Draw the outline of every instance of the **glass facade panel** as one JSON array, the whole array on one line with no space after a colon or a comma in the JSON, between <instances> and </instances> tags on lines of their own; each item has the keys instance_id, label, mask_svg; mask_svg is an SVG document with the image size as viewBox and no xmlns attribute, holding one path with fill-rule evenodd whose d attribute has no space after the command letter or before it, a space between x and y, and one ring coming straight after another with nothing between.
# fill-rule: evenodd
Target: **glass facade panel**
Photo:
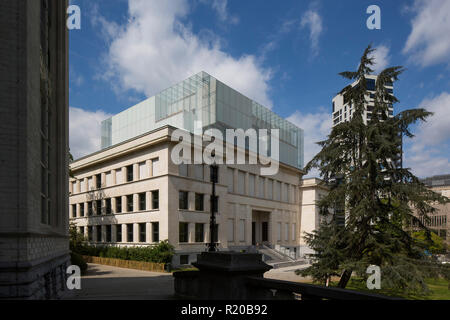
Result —
<instances>
[{"instance_id":1,"label":"glass facade panel","mask_svg":"<svg viewBox=\"0 0 450 320\"><path fill-rule=\"evenodd\" d=\"M101 135L103 149L141 135L166 125L170 125L194 133L199 133L195 127L195 123L200 123L203 131L212 127L221 130L224 135L226 129L267 129L270 135L272 129L278 129L280 141L280 162L299 168L303 168L303 130L277 115L269 109L250 99L204 72L200 72L183 81L132 107L102 122Z\"/></svg>"}]
</instances>

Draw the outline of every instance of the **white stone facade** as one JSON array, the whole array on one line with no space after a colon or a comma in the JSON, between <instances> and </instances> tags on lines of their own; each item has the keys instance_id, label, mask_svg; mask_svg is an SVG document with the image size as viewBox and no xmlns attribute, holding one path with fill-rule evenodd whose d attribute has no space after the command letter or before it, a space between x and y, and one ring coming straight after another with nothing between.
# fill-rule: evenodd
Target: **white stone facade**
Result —
<instances>
[{"instance_id":1,"label":"white stone facade","mask_svg":"<svg viewBox=\"0 0 450 320\"><path fill-rule=\"evenodd\" d=\"M69 181L70 199L70 218L87 237L92 232L90 237L93 244L125 246L152 245L156 243L154 231L155 223L158 223L158 241L167 240L175 246L176 254L173 261L174 266L195 261L197 253L204 251L209 238L210 204L211 187L209 165L174 165L170 156L174 143L170 141L171 134L175 128L166 126L135 138L124 142L77 160L70 165L75 178ZM303 172L296 168L280 164L280 171L275 176L260 176L260 165L219 165L219 181L216 187L216 194L219 198L217 220L219 227L218 241L220 250L246 249L253 244L279 245L298 248L301 243L301 204L300 185ZM98 216L94 205L92 215L88 216L91 200L96 201L100 199L103 209ZM180 208L184 202L180 205L180 191L187 191L187 208ZM154 191L158 191L158 205L155 209L153 202ZM128 171L133 172L133 181L127 181ZM96 179L101 179L100 187L98 190ZM121 204L121 210L117 209L119 200Z\"/></svg>"}]
</instances>

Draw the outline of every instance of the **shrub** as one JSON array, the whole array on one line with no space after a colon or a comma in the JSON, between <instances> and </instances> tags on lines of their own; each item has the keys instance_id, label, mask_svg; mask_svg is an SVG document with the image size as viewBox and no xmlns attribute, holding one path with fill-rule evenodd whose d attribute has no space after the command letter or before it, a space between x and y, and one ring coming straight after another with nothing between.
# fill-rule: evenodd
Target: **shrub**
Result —
<instances>
[{"instance_id":1,"label":"shrub","mask_svg":"<svg viewBox=\"0 0 450 320\"><path fill-rule=\"evenodd\" d=\"M85 262L80 254L73 252L71 252L71 264L73 265L77 265L80 269L83 274L87 269L87 263Z\"/></svg>"},{"instance_id":2,"label":"shrub","mask_svg":"<svg viewBox=\"0 0 450 320\"><path fill-rule=\"evenodd\" d=\"M143 247L124 247L102 246L93 246L85 244L76 247L76 253L83 255L119 259L124 260L141 261L145 262L162 263L166 264L170 263L174 254L174 248L166 239L155 246Z\"/></svg>"}]
</instances>

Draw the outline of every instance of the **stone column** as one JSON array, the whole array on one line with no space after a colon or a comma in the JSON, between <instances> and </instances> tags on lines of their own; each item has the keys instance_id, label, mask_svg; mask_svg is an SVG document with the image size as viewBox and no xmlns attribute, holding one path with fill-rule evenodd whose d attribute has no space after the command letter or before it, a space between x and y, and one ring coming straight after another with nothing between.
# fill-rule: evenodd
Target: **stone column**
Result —
<instances>
[{"instance_id":1,"label":"stone column","mask_svg":"<svg viewBox=\"0 0 450 320\"><path fill-rule=\"evenodd\" d=\"M133 226L133 242L135 243L139 243L139 225L138 223L134 223Z\"/></svg>"},{"instance_id":2,"label":"stone column","mask_svg":"<svg viewBox=\"0 0 450 320\"><path fill-rule=\"evenodd\" d=\"M191 211L195 211L195 192L188 192L188 210Z\"/></svg>"},{"instance_id":3,"label":"stone column","mask_svg":"<svg viewBox=\"0 0 450 320\"><path fill-rule=\"evenodd\" d=\"M116 185L117 184L116 179L116 171L118 171L114 169L112 170L111 171L111 175L112 175L111 177L112 185Z\"/></svg>"},{"instance_id":4,"label":"stone column","mask_svg":"<svg viewBox=\"0 0 450 320\"><path fill-rule=\"evenodd\" d=\"M122 210L123 214L124 213L128 212L127 207L127 197L125 196L121 196Z\"/></svg>"},{"instance_id":5,"label":"stone column","mask_svg":"<svg viewBox=\"0 0 450 320\"><path fill-rule=\"evenodd\" d=\"M152 243L152 226L150 222L147 222L146 225L146 243Z\"/></svg>"},{"instance_id":6,"label":"stone column","mask_svg":"<svg viewBox=\"0 0 450 320\"><path fill-rule=\"evenodd\" d=\"M149 211L153 209L152 206L152 200L151 193L152 192L148 191L145 193L146 203L146 210Z\"/></svg>"},{"instance_id":7,"label":"stone column","mask_svg":"<svg viewBox=\"0 0 450 320\"><path fill-rule=\"evenodd\" d=\"M125 224L123 224L121 225L122 229L122 243L126 243L127 241L127 225Z\"/></svg>"},{"instance_id":8,"label":"stone column","mask_svg":"<svg viewBox=\"0 0 450 320\"><path fill-rule=\"evenodd\" d=\"M117 232L116 228L117 230L117 225L113 224L111 227L111 242L113 243L117 242Z\"/></svg>"},{"instance_id":9,"label":"stone column","mask_svg":"<svg viewBox=\"0 0 450 320\"><path fill-rule=\"evenodd\" d=\"M139 194L133 194L133 211L135 211L135 212L139 210Z\"/></svg>"},{"instance_id":10,"label":"stone column","mask_svg":"<svg viewBox=\"0 0 450 320\"><path fill-rule=\"evenodd\" d=\"M153 160L147 160L148 167L149 171L149 177L153 177Z\"/></svg>"},{"instance_id":11,"label":"stone column","mask_svg":"<svg viewBox=\"0 0 450 320\"><path fill-rule=\"evenodd\" d=\"M195 223L189 223L188 226L188 239L189 243L195 243Z\"/></svg>"},{"instance_id":12,"label":"stone column","mask_svg":"<svg viewBox=\"0 0 450 320\"><path fill-rule=\"evenodd\" d=\"M133 181L136 181L141 179L141 177L139 177L139 166L136 162L134 165L133 163Z\"/></svg>"}]
</instances>

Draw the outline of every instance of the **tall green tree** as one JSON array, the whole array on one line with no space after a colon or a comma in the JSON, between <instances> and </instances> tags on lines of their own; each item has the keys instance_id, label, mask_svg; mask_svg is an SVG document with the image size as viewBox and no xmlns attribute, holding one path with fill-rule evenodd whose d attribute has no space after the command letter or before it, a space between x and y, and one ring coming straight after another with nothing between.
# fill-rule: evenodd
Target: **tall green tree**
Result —
<instances>
[{"instance_id":1,"label":"tall green tree","mask_svg":"<svg viewBox=\"0 0 450 320\"><path fill-rule=\"evenodd\" d=\"M357 70L343 72L339 74L355 84L346 87L340 92L355 110L350 120L334 127L327 140L318 143L323 149L306 165L306 171L317 167L325 181L334 181L340 176L339 182L332 185L328 194L318 204L325 218L317 232L307 235L306 242L316 252L311 256L313 264L301 273L322 282L332 275L340 275L339 287L345 288L353 273L366 277L366 270L369 265L381 266L383 286L397 289L417 291L426 290L425 278L434 275L448 275L448 270L422 253L423 249L408 231L408 225L414 221L422 228L427 229L412 212L416 212L427 221L428 215L436 210L430 205L435 202L446 203L448 199L428 189L411 173L410 169L399 166L398 161L402 153L402 136L412 138L411 126L417 122L424 121L432 114L424 109L413 109L402 111L393 117L389 117L389 108L399 100L385 87L393 84L404 70L401 66L389 67L382 71L376 79L374 102L371 119L365 124L363 118L369 96L366 84L366 76L373 73L372 67L374 63L372 56L374 50L369 45L363 53ZM345 224L341 226L336 225L336 208L343 208L345 213Z\"/></svg>"}]
</instances>

